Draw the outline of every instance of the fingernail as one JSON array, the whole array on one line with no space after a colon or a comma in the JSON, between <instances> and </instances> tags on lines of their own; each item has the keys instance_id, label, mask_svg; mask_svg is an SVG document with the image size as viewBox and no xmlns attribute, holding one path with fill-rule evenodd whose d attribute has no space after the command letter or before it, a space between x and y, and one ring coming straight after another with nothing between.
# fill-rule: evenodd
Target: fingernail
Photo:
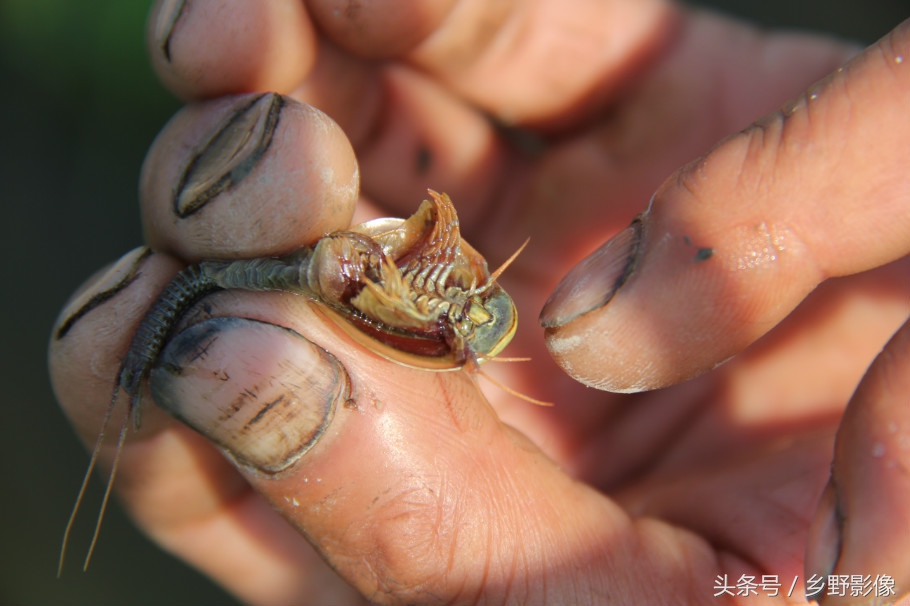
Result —
<instances>
[{"instance_id":1,"label":"fingernail","mask_svg":"<svg viewBox=\"0 0 910 606\"><path fill-rule=\"evenodd\" d=\"M824 490L809 530L805 563L806 583L806 596L808 600L819 599L824 595L827 577L833 573L841 553L841 529L843 525L843 517L838 504L835 485L831 480Z\"/></svg>"},{"instance_id":2,"label":"fingernail","mask_svg":"<svg viewBox=\"0 0 910 606\"><path fill-rule=\"evenodd\" d=\"M159 48L167 61L171 62L171 57L170 44L174 29L177 22L183 13L186 4L186 0L163 0L158 6L158 10L153 17L152 34L155 45Z\"/></svg>"},{"instance_id":3,"label":"fingernail","mask_svg":"<svg viewBox=\"0 0 910 606\"><path fill-rule=\"evenodd\" d=\"M140 274L140 269L143 265L153 254L150 248L142 247L133 250L118 261L100 276L91 287L77 294L66 306L54 331L54 339L59 340L65 337L75 324L90 312L113 298L136 280Z\"/></svg>"},{"instance_id":4,"label":"fingernail","mask_svg":"<svg viewBox=\"0 0 910 606\"><path fill-rule=\"evenodd\" d=\"M558 285L545 304L539 318L541 325L546 328L559 327L586 313L602 307L608 303L633 272L637 261L642 229L641 219L637 218L630 226L619 233L573 268Z\"/></svg>"},{"instance_id":5,"label":"fingernail","mask_svg":"<svg viewBox=\"0 0 910 606\"><path fill-rule=\"evenodd\" d=\"M272 475L289 468L319 440L331 420L337 403L347 400L350 383L345 369L335 357L289 329L248 319L219 317L207 320L189 327L171 339L161 354L149 380L151 391L158 405L218 445L241 465Z\"/></svg>"},{"instance_id":6,"label":"fingernail","mask_svg":"<svg viewBox=\"0 0 910 606\"><path fill-rule=\"evenodd\" d=\"M216 128L211 138L195 153L191 155L178 181L173 202L175 212L179 217L184 218L198 211L219 194L238 184L252 172L271 144L285 101L281 95L270 93L251 97L244 97Z\"/></svg>"}]
</instances>

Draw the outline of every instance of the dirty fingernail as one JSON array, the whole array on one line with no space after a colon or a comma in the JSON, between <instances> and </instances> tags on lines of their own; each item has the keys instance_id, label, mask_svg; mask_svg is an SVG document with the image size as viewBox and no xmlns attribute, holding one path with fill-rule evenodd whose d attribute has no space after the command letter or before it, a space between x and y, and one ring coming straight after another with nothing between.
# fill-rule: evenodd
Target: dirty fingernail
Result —
<instances>
[{"instance_id":1,"label":"dirty fingernail","mask_svg":"<svg viewBox=\"0 0 910 606\"><path fill-rule=\"evenodd\" d=\"M140 275L140 269L154 253L148 247L140 247L132 251L120 259L95 280L89 287L79 293L66 305L54 330L54 339L59 340L65 337L72 327L88 313L112 299L123 290L130 286Z\"/></svg>"},{"instance_id":2,"label":"dirty fingernail","mask_svg":"<svg viewBox=\"0 0 910 606\"><path fill-rule=\"evenodd\" d=\"M187 3L186 0L164 0L158 4L155 14L150 17L152 21L152 33L154 44L162 53L167 61L171 62L170 47L171 39L177 22L183 13Z\"/></svg>"},{"instance_id":3,"label":"dirty fingernail","mask_svg":"<svg viewBox=\"0 0 910 606\"><path fill-rule=\"evenodd\" d=\"M841 553L841 530L843 523L843 517L837 502L836 490L833 481L828 484L823 493L810 527L805 562L806 584L806 598L810 600L821 598L824 593L828 576L834 571Z\"/></svg>"},{"instance_id":4,"label":"dirty fingernail","mask_svg":"<svg viewBox=\"0 0 910 606\"><path fill-rule=\"evenodd\" d=\"M211 138L190 157L179 179L173 200L174 212L183 219L198 211L219 194L239 183L252 172L271 144L285 100L281 95L269 93L251 97L245 97L216 128Z\"/></svg>"},{"instance_id":5,"label":"dirty fingernail","mask_svg":"<svg viewBox=\"0 0 910 606\"><path fill-rule=\"evenodd\" d=\"M265 473L276 473L290 467L318 441L331 420L337 403L347 400L350 383L345 369L335 357L289 329L248 319L218 317L195 324L173 337L161 354L148 382L157 404L219 446L240 464Z\"/></svg>"},{"instance_id":6,"label":"dirty fingernail","mask_svg":"<svg viewBox=\"0 0 910 606\"><path fill-rule=\"evenodd\" d=\"M573 268L558 285L545 304L539 318L541 325L546 328L559 327L584 314L606 305L634 271L642 232L642 222L637 218L630 226L619 233Z\"/></svg>"}]
</instances>

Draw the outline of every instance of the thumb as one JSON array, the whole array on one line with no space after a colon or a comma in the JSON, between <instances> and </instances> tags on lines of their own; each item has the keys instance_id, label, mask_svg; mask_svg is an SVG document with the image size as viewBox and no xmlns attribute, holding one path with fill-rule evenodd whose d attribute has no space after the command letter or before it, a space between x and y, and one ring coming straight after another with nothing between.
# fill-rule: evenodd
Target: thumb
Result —
<instances>
[{"instance_id":1,"label":"thumb","mask_svg":"<svg viewBox=\"0 0 910 606\"><path fill-rule=\"evenodd\" d=\"M334 570L371 600L381 603L455 603L466 601L533 603L586 603L598 592L625 593L627 602L654 603L659 600L654 578L680 583L695 570L701 580L713 578L714 560L690 533L675 533L663 524L635 522L607 498L568 477L521 435L499 421L468 373L418 371L366 354L308 302L284 295L280 308L272 305L269 318L294 330L257 320L217 317L186 328L168 344L150 381L156 402L220 445L258 492L312 543ZM244 311L242 292L231 314L260 317L268 307L260 296ZM686 582L692 602L705 603L710 583Z\"/></svg>"},{"instance_id":2,"label":"thumb","mask_svg":"<svg viewBox=\"0 0 910 606\"><path fill-rule=\"evenodd\" d=\"M556 289L541 314L551 353L574 377L589 385L613 391L637 391L669 385L704 372L745 348L783 319L825 278L861 272L899 258L910 252L910 218L904 157L910 132L905 100L910 92L910 21L906 23L784 108L719 144L706 156L681 169L658 190L647 213L576 267Z\"/></svg>"}]
</instances>

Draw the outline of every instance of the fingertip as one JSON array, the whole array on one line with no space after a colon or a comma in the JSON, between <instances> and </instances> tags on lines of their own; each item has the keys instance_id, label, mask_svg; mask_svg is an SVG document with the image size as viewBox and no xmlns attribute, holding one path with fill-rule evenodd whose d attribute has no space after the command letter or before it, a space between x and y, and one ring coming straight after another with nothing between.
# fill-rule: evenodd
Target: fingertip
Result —
<instances>
[{"instance_id":1,"label":"fingertip","mask_svg":"<svg viewBox=\"0 0 910 606\"><path fill-rule=\"evenodd\" d=\"M316 55L316 35L302 2L230 0L224 2L173 0L158 0L150 12L147 30L147 47L153 68L163 83L179 97L186 99L212 98L223 95L266 90L288 93L298 85L312 66Z\"/></svg>"},{"instance_id":2,"label":"fingertip","mask_svg":"<svg viewBox=\"0 0 910 606\"><path fill-rule=\"evenodd\" d=\"M147 241L152 247L174 253L189 262L207 258L244 258L286 253L318 239L323 234L348 227L359 194L359 170L353 150L341 129L327 116L316 109L276 94L252 94L194 103L179 111L156 138L143 164L140 188L140 198Z\"/></svg>"},{"instance_id":3,"label":"fingertip","mask_svg":"<svg viewBox=\"0 0 910 606\"><path fill-rule=\"evenodd\" d=\"M672 177L655 197L649 211L586 258L563 279L540 315L551 355L571 376L591 387L619 393L630 393L670 386L711 370L750 344L781 319L817 284L819 278L804 269L798 245L788 243L787 255L773 249L775 229L758 224L751 232L740 224L741 217L718 218L697 199L677 189Z\"/></svg>"},{"instance_id":4,"label":"fingertip","mask_svg":"<svg viewBox=\"0 0 910 606\"><path fill-rule=\"evenodd\" d=\"M142 427L135 431L126 425L129 421L124 400L111 401L111 391L116 385L121 360L149 304L183 266L177 259L142 246L88 279L62 310L50 337L48 360L53 388L61 406L85 444L97 443L98 467L109 467L119 459L116 490L129 515L157 544L203 571L241 599L291 603L305 595L323 603L353 603L353 591L328 570L302 538L292 532L209 441L185 427L155 405L147 388L143 396ZM108 438L122 428L127 429L122 449L110 440L98 440L105 427ZM102 422L110 406L112 415L106 425Z\"/></svg>"}]
</instances>

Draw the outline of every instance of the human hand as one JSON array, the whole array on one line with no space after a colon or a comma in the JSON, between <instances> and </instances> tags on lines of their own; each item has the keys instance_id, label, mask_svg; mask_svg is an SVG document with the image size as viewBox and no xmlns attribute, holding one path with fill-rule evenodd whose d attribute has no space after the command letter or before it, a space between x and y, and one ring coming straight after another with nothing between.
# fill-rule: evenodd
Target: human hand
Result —
<instances>
[{"instance_id":1,"label":"human hand","mask_svg":"<svg viewBox=\"0 0 910 606\"><path fill-rule=\"evenodd\" d=\"M155 141L143 172L142 201L148 242L159 252L138 262L136 252L96 279L61 314L62 322L138 268L135 280L77 320L63 338L52 341L51 364L58 396L84 439L93 441L125 346L150 299L182 265L206 257L275 255L368 216L411 213L429 185L453 195L466 237L495 267L529 235L532 243L500 280L517 302L522 324L508 356L531 356L533 362L485 366L485 371L517 390L557 404L551 409L532 406L494 388L481 393L469 375L410 370L381 360L342 337L300 298L230 292L206 301L211 316L240 316L291 328L307 340L261 323L214 321L220 336L190 368L172 347L164 355L193 370L179 380L160 375L151 382L157 394L175 394L167 404L216 440L219 426L205 411L258 388L260 400L304 376L315 387L292 394L315 416L275 420L316 438L311 450L277 477L227 463L209 442L150 405L123 452L117 491L134 518L155 540L251 603L336 603L361 594L381 603L447 601L713 603L717 575L778 575L784 588L805 572L826 574L840 545L839 574L889 574L902 589L908 578L905 479L898 473L907 459L906 396L907 337L897 337L844 414L842 409L875 353L908 315L907 263L885 264L906 254L907 222L900 212L904 77L894 60L908 32L862 56L781 122L779 114L726 143L661 187L640 233L638 265L609 305L574 318L553 302L543 312L552 351L575 377L620 391L672 385L748 348L728 364L688 382L652 393L619 396L583 388L564 376L547 355L534 317L562 276L601 240L625 228L668 173L841 64L854 49L811 37L763 35L718 17L642 1L521 7L492 15L490 5L447 7L409 3L334 13L332 4L307 6L327 37L317 38L307 16L291 3L236 3L219 12L195 1L175 20L156 7L151 20L152 56L166 84L187 99L275 89L324 108L344 129L344 134L305 107L284 106L269 146L244 178L183 220L174 215L171 196L191 155L249 99L220 99L190 105ZM237 457L264 443L264 460L284 462L289 449L263 431L224 446ZM807 531L830 470L833 437L841 423L833 487L825 492L806 562ZM493 127L477 107L540 136ZM771 331L822 278L876 269L826 283ZM202 376L227 365L238 370L227 383ZM843 543L832 533L835 508L843 518ZM333 405L334 417L323 432L318 422ZM329 570L300 535L306 536L336 572ZM199 343L191 328L174 341ZM358 201L355 150L363 183ZM599 301L598 280L584 290Z\"/></svg>"}]
</instances>

